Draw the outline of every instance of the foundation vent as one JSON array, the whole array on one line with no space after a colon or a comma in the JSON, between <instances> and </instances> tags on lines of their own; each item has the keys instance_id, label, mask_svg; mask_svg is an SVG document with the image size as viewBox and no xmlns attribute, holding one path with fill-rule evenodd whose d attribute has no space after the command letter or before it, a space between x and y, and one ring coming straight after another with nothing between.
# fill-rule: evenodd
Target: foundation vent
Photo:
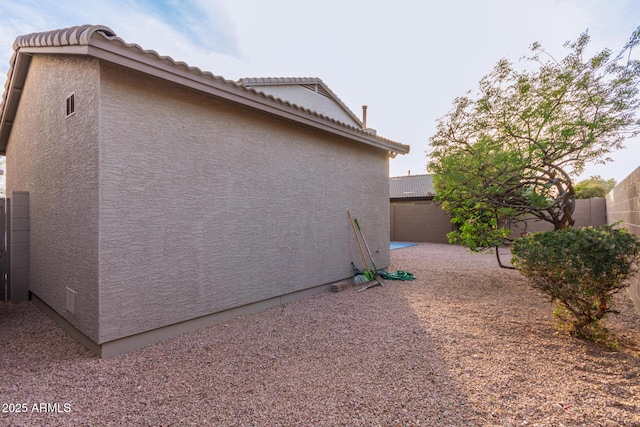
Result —
<instances>
[{"instance_id":1,"label":"foundation vent","mask_svg":"<svg viewBox=\"0 0 640 427\"><path fill-rule=\"evenodd\" d=\"M65 307L71 314L75 314L76 306L76 295L77 295L76 291L75 291L68 287L66 287L66 298Z\"/></svg>"}]
</instances>

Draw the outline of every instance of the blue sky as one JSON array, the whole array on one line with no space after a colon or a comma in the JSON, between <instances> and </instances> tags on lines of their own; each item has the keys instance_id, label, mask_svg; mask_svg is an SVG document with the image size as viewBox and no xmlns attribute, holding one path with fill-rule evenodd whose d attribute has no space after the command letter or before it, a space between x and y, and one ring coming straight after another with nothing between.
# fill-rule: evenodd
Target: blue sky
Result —
<instances>
[{"instance_id":1,"label":"blue sky","mask_svg":"<svg viewBox=\"0 0 640 427\"><path fill-rule=\"evenodd\" d=\"M232 80L247 77L319 77L359 116L363 105L368 105L367 122L382 136L411 145L411 154L391 160L390 176L425 173L429 137L434 133L437 119L449 112L454 98L476 88L479 80L504 56L514 62L527 53L531 42L539 41L558 58L564 55L563 43L588 29L594 51L607 47L616 50L622 47L632 32L640 23L640 1L630 0L424 0L371 1L367 0L186 0L55 0L0 1L0 75L6 76L14 39L19 35L83 24L101 24L109 27L124 40ZM620 181L640 165L640 143L639 139L627 143L628 148L613 154L614 162L603 166L590 166L578 180L596 174Z\"/></svg>"}]
</instances>

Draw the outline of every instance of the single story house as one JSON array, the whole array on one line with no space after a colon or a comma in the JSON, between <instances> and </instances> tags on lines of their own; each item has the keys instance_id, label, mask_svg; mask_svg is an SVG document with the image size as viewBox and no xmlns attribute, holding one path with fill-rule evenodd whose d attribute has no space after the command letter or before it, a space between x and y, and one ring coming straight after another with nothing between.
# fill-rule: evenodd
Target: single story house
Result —
<instances>
[{"instance_id":1,"label":"single story house","mask_svg":"<svg viewBox=\"0 0 640 427\"><path fill-rule=\"evenodd\" d=\"M319 79L311 83L288 79L290 94L307 90L305 100L264 90L253 79L233 82L120 39L109 27L86 25L17 37L0 108L0 152L7 156L7 194L9 198L9 297L16 302L29 297L77 339L103 358L120 354L183 332L326 290L332 283L352 277L351 263L360 256L346 211L351 210L366 228L367 240L381 267L389 265L389 157L409 152L409 146L378 136L359 121ZM319 96L318 107L304 105ZM312 93L305 85L315 85Z\"/></svg>"},{"instance_id":2,"label":"single story house","mask_svg":"<svg viewBox=\"0 0 640 427\"><path fill-rule=\"evenodd\" d=\"M431 174L422 174L389 178L390 214L390 241L448 243L447 234L453 230L449 214L433 201L435 193Z\"/></svg>"}]
</instances>

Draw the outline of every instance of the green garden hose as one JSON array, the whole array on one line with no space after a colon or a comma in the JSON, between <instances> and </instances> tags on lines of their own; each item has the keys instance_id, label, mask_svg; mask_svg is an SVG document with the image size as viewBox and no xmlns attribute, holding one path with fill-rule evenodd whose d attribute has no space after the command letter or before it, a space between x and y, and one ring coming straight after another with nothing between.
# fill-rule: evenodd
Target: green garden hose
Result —
<instances>
[{"instance_id":1,"label":"green garden hose","mask_svg":"<svg viewBox=\"0 0 640 427\"><path fill-rule=\"evenodd\" d=\"M411 273L402 270L398 270L394 272L388 272L384 270L380 270L378 273L385 279L391 280L410 281L415 279L415 275Z\"/></svg>"}]
</instances>

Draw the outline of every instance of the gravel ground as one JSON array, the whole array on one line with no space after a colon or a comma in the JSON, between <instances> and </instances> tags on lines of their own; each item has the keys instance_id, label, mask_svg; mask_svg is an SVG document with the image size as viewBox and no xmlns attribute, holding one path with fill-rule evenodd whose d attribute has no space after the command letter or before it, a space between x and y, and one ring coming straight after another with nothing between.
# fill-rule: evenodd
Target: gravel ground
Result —
<instances>
[{"instance_id":1,"label":"gravel ground","mask_svg":"<svg viewBox=\"0 0 640 427\"><path fill-rule=\"evenodd\" d=\"M500 269L492 254L476 255L453 245L423 244L393 251L390 270L403 269L417 274L414 282L392 282L359 293L357 287L338 293L326 293L194 332L113 359L99 360L67 336L31 304L0 304L0 425L23 426L57 425L162 426L333 426L640 426L640 319L625 293L618 301L622 314L611 318L607 325L618 334L621 344L619 352L564 335L555 331L550 303L527 286L517 271Z\"/></svg>"}]
</instances>

